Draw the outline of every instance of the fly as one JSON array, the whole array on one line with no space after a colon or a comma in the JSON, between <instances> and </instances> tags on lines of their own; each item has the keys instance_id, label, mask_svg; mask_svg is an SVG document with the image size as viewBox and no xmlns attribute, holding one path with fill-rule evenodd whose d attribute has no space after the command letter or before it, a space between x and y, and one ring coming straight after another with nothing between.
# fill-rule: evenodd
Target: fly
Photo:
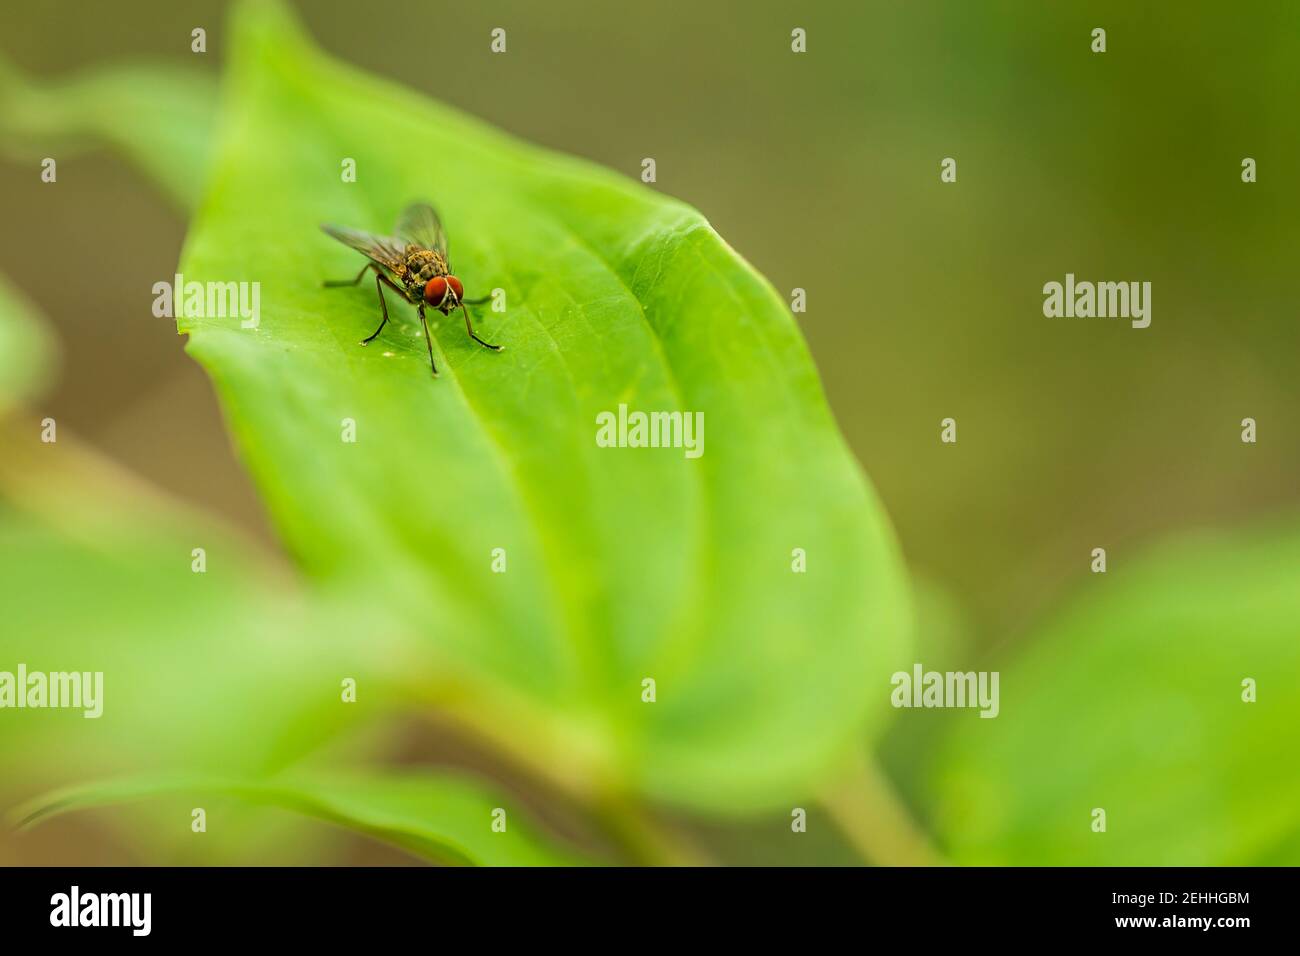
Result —
<instances>
[{"instance_id":1,"label":"fly","mask_svg":"<svg viewBox=\"0 0 1300 956\"><path fill-rule=\"evenodd\" d=\"M437 376L425 311L427 305L446 315L458 307L463 311L468 335L479 344L494 351L502 351L502 346L490 344L476 334L466 305L486 302L489 297L466 301L462 283L450 270L445 232L436 211L428 203L414 203L407 206L398 219L394 236L381 236L345 227L322 225L326 233L364 255L370 260L353 280L325 281L324 287L348 287L357 285L370 269L376 273L376 287L383 317L378 328L360 343L364 347L378 336L389 320L383 289L386 285L417 306L426 341L433 376Z\"/></svg>"}]
</instances>

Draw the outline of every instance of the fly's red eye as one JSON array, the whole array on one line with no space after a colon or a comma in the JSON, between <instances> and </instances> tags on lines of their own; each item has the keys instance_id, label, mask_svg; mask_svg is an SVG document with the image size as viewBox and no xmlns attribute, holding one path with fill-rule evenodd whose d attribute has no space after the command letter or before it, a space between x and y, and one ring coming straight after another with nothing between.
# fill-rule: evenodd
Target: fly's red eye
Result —
<instances>
[{"instance_id":1,"label":"fly's red eye","mask_svg":"<svg viewBox=\"0 0 1300 956\"><path fill-rule=\"evenodd\" d=\"M426 285L423 295L426 302L435 307L441 305L446 295L448 285L447 280L442 277L435 277L430 279Z\"/></svg>"},{"instance_id":2,"label":"fly's red eye","mask_svg":"<svg viewBox=\"0 0 1300 956\"><path fill-rule=\"evenodd\" d=\"M457 301L463 300L464 295L463 285L460 280L454 276L448 276L447 281Z\"/></svg>"}]
</instances>

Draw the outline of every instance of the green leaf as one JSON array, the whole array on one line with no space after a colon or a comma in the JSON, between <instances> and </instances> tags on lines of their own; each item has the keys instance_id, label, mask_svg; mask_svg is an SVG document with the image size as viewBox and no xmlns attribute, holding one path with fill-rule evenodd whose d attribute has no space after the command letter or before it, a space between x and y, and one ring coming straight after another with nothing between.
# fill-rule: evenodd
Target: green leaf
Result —
<instances>
[{"instance_id":1,"label":"green leaf","mask_svg":"<svg viewBox=\"0 0 1300 956\"><path fill-rule=\"evenodd\" d=\"M906 594L892 532L829 413L816 373L786 303L692 209L616 174L518 142L444 106L334 62L312 48L281 6L250 2L237 8L211 191L203 202L181 263L187 281L260 282L260 325L242 329L239 317L181 319L191 352L211 374L240 448L290 550L310 572L410 621L423 659L412 680L454 679L463 711L502 746L568 785L592 793L619 789L724 812L766 806L806 793L880 720L891 665L904 640ZM406 203L426 196L440 208L451 238L451 259L471 297L504 288L508 311L476 310L479 332L507 348L498 355L473 344L455 315L433 325L441 378L433 381L413 308L390 298L393 321L368 349L356 344L378 324L375 284L322 290L320 280L349 278L363 265L358 255L318 232L322 221L385 232ZM599 448L597 414L630 410L703 412L703 457L686 458L682 449ZM794 548L807 551L808 573L791 573ZM507 552L507 573L490 571L495 548ZM657 702L641 702L645 678L657 681ZM340 179L343 160L356 160L357 182ZM356 422L356 443L340 441L344 419Z\"/></svg>"},{"instance_id":2,"label":"green leaf","mask_svg":"<svg viewBox=\"0 0 1300 956\"><path fill-rule=\"evenodd\" d=\"M342 620L334 609L317 611L298 606L281 571L226 531L174 503L92 452L62 428L55 443L44 444L31 424L0 421L0 604L5 613L0 633L0 671L103 673L103 684L95 705L61 709L5 707L0 725L0 797L88 773L157 766L268 769L308 751L342 724L337 695L336 633L321 624ZM40 393L56 350L44 317L0 276L0 412ZM203 547L213 565L202 575L191 570L193 547Z\"/></svg>"},{"instance_id":3,"label":"green leaf","mask_svg":"<svg viewBox=\"0 0 1300 956\"><path fill-rule=\"evenodd\" d=\"M525 813L514 810L510 802L467 777L445 772L288 778L281 780L233 780L217 778L150 778L111 781L49 793L18 808L10 815L17 825L32 827L69 812L179 794L203 797L230 795L254 804L279 807L365 833L427 859L443 863L494 866L576 865L588 861L539 837ZM494 813L504 810L504 831L493 830Z\"/></svg>"},{"instance_id":4,"label":"green leaf","mask_svg":"<svg viewBox=\"0 0 1300 956\"><path fill-rule=\"evenodd\" d=\"M219 525L163 497L160 493L88 450L62 429L56 443L43 444L31 429L0 426L0 605L5 611L0 634L0 671L103 673L100 714L86 718L86 708L7 708L0 712L0 796L98 775L167 770L268 772L282 768L342 733L402 704L400 697L369 693L407 665L384 635L391 624L372 609L363 613L320 594L308 598L288 571ZM363 689L354 705L341 702L341 679L352 676ZM367 634L367 652L359 651L357 634Z\"/></svg>"},{"instance_id":5,"label":"green leaf","mask_svg":"<svg viewBox=\"0 0 1300 956\"><path fill-rule=\"evenodd\" d=\"M52 156L62 157L105 142L121 151L140 169L160 184L179 207L192 209L202 194L207 161L211 151L211 124L216 102L216 85L212 78L198 71L159 64L129 63L95 67L75 77L38 85L22 75L17 68L0 55L0 140L7 154L19 160Z\"/></svg>"},{"instance_id":6,"label":"green leaf","mask_svg":"<svg viewBox=\"0 0 1300 956\"><path fill-rule=\"evenodd\" d=\"M41 393L49 379L55 355L53 338L35 309L21 292L0 275L0 417L15 405L29 400Z\"/></svg>"},{"instance_id":7,"label":"green leaf","mask_svg":"<svg viewBox=\"0 0 1300 956\"><path fill-rule=\"evenodd\" d=\"M0 671L104 673L99 715L88 719L83 709L4 709L0 727L0 791L7 795L33 783L75 779L78 774L148 767L273 768L307 752L347 721L338 698L339 674L360 672L345 646L349 617L336 608L303 605L285 571L220 526L174 502L80 444L64 427L48 445L29 424L0 422L0 606L5 614L0 633ZM0 277L0 411L40 392L54 355L53 337L34 305ZM202 548L209 566L195 573L193 549Z\"/></svg>"},{"instance_id":8,"label":"green leaf","mask_svg":"<svg viewBox=\"0 0 1300 956\"><path fill-rule=\"evenodd\" d=\"M1294 852L1300 825L1300 765L1295 758L1295 734L1300 722L1300 647L1295 629L1300 618L1300 529L1291 523L1267 532L1187 536L1132 562L1112 552L1108 573L1089 577L1085 593L1029 641L1021 654L1001 668L999 717L988 721L969 711L951 714L951 730L932 773L936 824L959 862L994 865L1235 865L1300 861ZM1106 812L1106 833L1092 832L1092 810ZM1242 700L1244 678L1256 681L1258 701ZM1291 837L1290 859L1278 859L1279 842Z\"/></svg>"}]
</instances>

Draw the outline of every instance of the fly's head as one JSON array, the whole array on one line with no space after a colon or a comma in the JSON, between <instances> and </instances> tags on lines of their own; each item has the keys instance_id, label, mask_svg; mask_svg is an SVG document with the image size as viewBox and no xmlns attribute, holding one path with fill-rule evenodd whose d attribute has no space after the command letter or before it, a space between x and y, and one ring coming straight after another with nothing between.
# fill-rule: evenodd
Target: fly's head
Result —
<instances>
[{"instance_id":1,"label":"fly's head","mask_svg":"<svg viewBox=\"0 0 1300 956\"><path fill-rule=\"evenodd\" d=\"M430 306L439 310L445 315L455 308L459 306L464 296L463 284L455 275L439 275L429 279L425 285L423 292L424 301Z\"/></svg>"}]
</instances>

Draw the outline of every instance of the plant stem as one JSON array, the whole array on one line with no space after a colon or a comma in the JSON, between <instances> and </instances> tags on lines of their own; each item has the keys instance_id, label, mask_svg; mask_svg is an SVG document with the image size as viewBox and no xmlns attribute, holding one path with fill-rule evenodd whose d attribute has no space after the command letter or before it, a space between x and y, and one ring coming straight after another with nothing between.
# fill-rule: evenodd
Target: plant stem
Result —
<instances>
[{"instance_id":1,"label":"plant stem","mask_svg":"<svg viewBox=\"0 0 1300 956\"><path fill-rule=\"evenodd\" d=\"M598 813L611 837L639 864L653 866L706 866L711 864L706 856L676 833L653 818L645 807L629 800L606 800L598 807Z\"/></svg>"},{"instance_id":2,"label":"plant stem","mask_svg":"<svg viewBox=\"0 0 1300 956\"><path fill-rule=\"evenodd\" d=\"M821 796L821 801L853 846L866 862L880 866L923 866L946 865L946 862L930 842L877 764L869 758L855 757L847 774Z\"/></svg>"},{"instance_id":3,"label":"plant stem","mask_svg":"<svg viewBox=\"0 0 1300 956\"><path fill-rule=\"evenodd\" d=\"M506 763L543 781L594 818L611 842L634 864L649 866L712 866L710 858L674 829L655 818L651 809L633 796L616 789L594 773L600 762L566 761L562 757L572 757L572 749L535 732L545 724L541 718L519 719L522 712L513 710L503 701L496 699L491 707L483 708L484 692L475 692L467 698L455 693L430 694L427 686L413 692L431 710ZM516 715L514 722L504 722L498 717L485 721L482 712ZM534 736L506 731L505 727L534 727Z\"/></svg>"}]
</instances>

